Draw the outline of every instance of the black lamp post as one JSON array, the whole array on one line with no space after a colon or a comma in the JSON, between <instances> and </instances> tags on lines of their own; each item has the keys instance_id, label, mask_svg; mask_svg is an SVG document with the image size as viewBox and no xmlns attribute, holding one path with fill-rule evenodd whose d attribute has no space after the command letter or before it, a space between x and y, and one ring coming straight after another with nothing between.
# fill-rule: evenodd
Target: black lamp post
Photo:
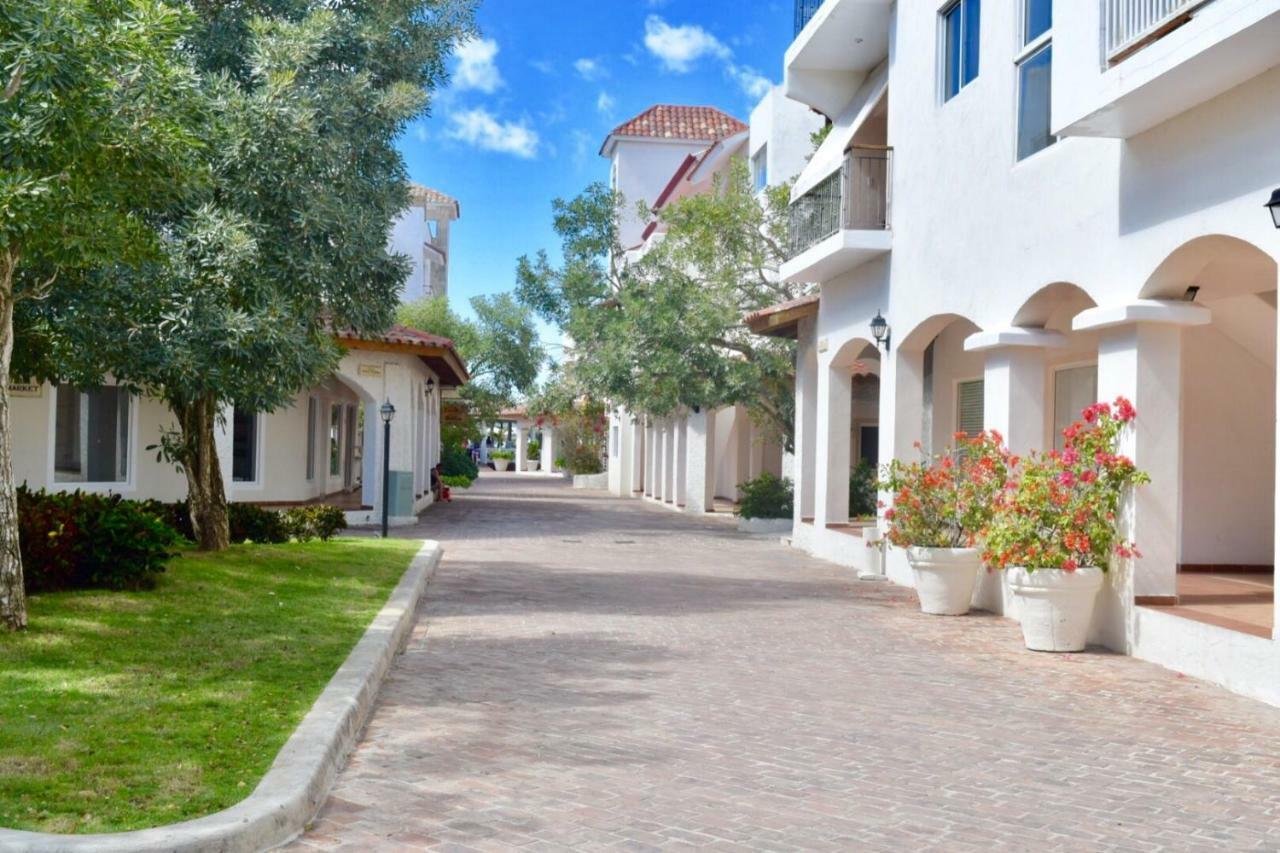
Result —
<instances>
[{"instance_id":1,"label":"black lamp post","mask_svg":"<svg viewBox=\"0 0 1280 853\"><path fill-rule=\"evenodd\" d=\"M871 330L877 345L882 346L886 353L890 351L891 330L887 322L880 312L871 320Z\"/></svg>"},{"instance_id":2,"label":"black lamp post","mask_svg":"<svg viewBox=\"0 0 1280 853\"><path fill-rule=\"evenodd\" d=\"M382 538L388 538L389 514L389 498L390 494L389 479L391 424L395 414L395 408L388 399L379 409L384 425L383 483L382 508Z\"/></svg>"},{"instance_id":3,"label":"black lamp post","mask_svg":"<svg viewBox=\"0 0 1280 853\"><path fill-rule=\"evenodd\" d=\"M1280 230L1280 188L1274 190L1269 201L1266 206L1270 210L1275 226Z\"/></svg>"}]
</instances>

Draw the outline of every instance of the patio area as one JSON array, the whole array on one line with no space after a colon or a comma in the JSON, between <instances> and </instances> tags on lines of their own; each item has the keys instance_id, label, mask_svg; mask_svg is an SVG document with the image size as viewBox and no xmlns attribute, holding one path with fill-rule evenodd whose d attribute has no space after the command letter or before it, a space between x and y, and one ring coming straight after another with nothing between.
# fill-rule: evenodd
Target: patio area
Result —
<instances>
[{"instance_id":1,"label":"patio area","mask_svg":"<svg viewBox=\"0 0 1280 853\"><path fill-rule=\"evenodd\" d=\"M1273 636L1274 620L1274 573L1262 572L1215 572L1183 571L1178 574L1178 603L1174 605L1147 605L1181 617L1269 639Z\"/></svg>"}]
</instances>

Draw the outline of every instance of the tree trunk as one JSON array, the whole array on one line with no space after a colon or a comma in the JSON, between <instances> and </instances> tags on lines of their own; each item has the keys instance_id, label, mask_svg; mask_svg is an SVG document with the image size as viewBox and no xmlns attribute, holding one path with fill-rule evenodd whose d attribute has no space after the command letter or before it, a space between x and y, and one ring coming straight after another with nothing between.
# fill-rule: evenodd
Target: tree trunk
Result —
<instances>
[{"instance_id":1,"label":"tree trunk","mask_svg":"<svg viewBox=\"0 0 1280 853\"><path fill-rule=\"evenodd\" d=\"M10 428L8 387L13 344L14 276L18 260L17 253L11 249L0 255L0 625L9 630L19 630L27 627L27 617L21 557L18 536L17 498L12 467L12 436Z\"/></svg>"},{"instance_id":2,"label":"tree trunk","mask_svg":"<svg viewBox=\"0 0 1280 853\"><path fill-rule=\"evenodd\" d=\"M184 452L183 466L187 477L189 511L196 543L201 551L219 551L228 548L230 539L227 504L223 480L216 447L215 430L217 415L217 402L210 394L192 403L172 406L182 428Z\"/></svg>"}]
</instances>

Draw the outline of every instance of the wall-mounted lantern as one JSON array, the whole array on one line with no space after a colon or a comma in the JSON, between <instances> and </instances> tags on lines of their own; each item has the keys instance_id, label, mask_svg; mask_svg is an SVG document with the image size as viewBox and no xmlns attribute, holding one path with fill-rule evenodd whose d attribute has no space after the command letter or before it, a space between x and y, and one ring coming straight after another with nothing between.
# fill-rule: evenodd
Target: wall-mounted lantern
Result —
<instances>
[{"instance_id":1,"label":"wall-mounted lantern","mask_svg":"<svg viewBox=\"0 0 1280 853\"><path fill-rule=\"evenodd\" d=\"M1274 190L1269 201L1266 205L1269 209L1276 227L1280 229L1280 188Z\"/></svg>"},{"instance_id":2,"label":"wall-mounted lantern","mask_svg":"<svg viewBox=\"0 0 1280 853\"><path fill-rule=\"evenodd\" d=\"M877 315L871 320L871 330L877 345L883 348L886 353L890 352L891 328L881 313L877 312Z\"/></svg>"}]
</instances>

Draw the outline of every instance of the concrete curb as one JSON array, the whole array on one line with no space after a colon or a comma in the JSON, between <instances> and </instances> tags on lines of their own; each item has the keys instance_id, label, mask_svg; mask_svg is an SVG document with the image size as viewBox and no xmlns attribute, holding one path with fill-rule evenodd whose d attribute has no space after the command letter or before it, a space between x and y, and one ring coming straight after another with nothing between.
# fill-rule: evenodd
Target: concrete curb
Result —
<instances>
[{"instance_id":1,"label":"concrete curb","mask_svg":"<svg viewBox=\"0 0 1280 853\"><path fill-rule=\"evenodd\" d=\"M339 769L343 766L370 713L382 682L395 658L403 648L412 628L416 607L444 553L438 542L426 541L386 603L282 749L260 783L246 799L219 813L169 826L129 832L89 835L59 835L0 829L0 850L30 853L159 853L166 850L188 853L229 853L233 851L259 851L278 846L296 837L319 810Z\"/></svg>"}]
</instances>

